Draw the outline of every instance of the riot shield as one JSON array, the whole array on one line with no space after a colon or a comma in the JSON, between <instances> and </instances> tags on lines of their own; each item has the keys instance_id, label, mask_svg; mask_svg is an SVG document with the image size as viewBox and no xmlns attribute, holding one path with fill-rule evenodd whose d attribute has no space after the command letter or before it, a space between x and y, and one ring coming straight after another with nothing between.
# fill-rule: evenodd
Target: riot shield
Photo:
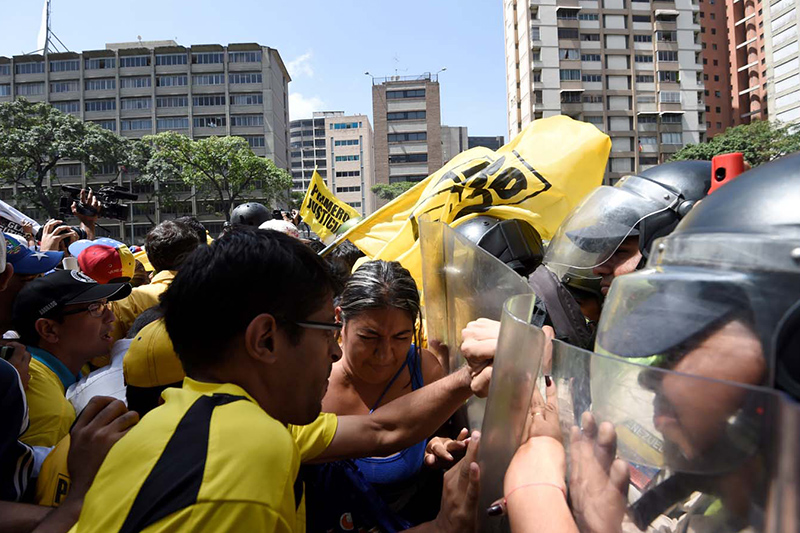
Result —
<instances>
[{"instance_id":1,"label":"riot shield","mask_svg":"<svg viewBox=\"0 0 800 533\"><path fill-rule=\"evenodd\" d=\"M527 281L499 260L459 234L446 224L439 222L431 222L421 216L419 228L421 248L426 329L429 346L435 349L440 345L447 348L447 370L453 372L464 362L460 350L462 329L471 321L482 317L497 320L501 319L504 301L513 296L533 293ZM479 399L473 399L468 402L468 416L471 429L481 427L485 402Z\"/></svg>"}]
</instances>

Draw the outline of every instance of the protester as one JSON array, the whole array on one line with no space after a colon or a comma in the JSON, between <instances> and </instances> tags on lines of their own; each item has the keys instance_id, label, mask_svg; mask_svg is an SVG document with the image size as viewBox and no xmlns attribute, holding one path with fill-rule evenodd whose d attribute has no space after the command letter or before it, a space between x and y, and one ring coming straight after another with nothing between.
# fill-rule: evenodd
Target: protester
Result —
<instances>
[{"instance_id":1,"label":"protester","mask_svg":"<svg viewBox=\"0 0 800 533\"><path fill-rule=\"evenodd\" d=\"M112 303L112 309L117 319L112 332L112 337L116 340L124 338L137 316L145 310L158 304L160 295L168 288L181 265L200 244L197 232L192 228L184 224L173 221L164 221L151 230L146 237L145 244L148 259L156 271L149 284L136 287L126 299Z\"/></svg>"},{"instance_id":2,"label":"protester","mask_svg":"<svg viewBox=\"0 0 800 533\"><path fill-rule=\"evenodd\" d=\"M201 245L208 244L210 238L207 230L203 224L194 216L182 216L173 220L177 223L183 224L193 229L197 235Z\"/></svg>"},{"instance_id":3,"label":"protester","mask_svg":"<svg viewBox=\"0 0 800 533\"><path fill-rule=\"evenodd\" d=\"M99 284L81 273L73 271L57 271L45 277L33 280L20 291L13 304L12 323L31 354L30 372L31 378L26 394L31 410L30 426L21 439L28 445L53 446L66 435L75 419L75 410L65 396L66 390L77 381L82 366L93 358L109 354L113 341L110 334L114 316L107 302L126 297L131 290L128 284Z\"/></svg>"},{"instance_id":4,"label":"protester","mask_svg":"<svg viewBox=\"0 0 800 533\"><path fill-rule=\"evenodd\" d=\"M164 391L165 404L154 410L111 450L86 498L76 531L142 530L303 531L305 520L303 489L297 478L299 463L395 453L434 432L471 394L472 372L466 368L376 410L372 415L341 416L319 413L333 362L341 356L334 334L341 327L335 323L330 278L321 259L296 239L274 232L239 229L198 250L182 267L163 299L166 327L187 373L183 388ZM428 530L469 531L472 526L478 469L470 464L453 475L462 482L460 494L447 493L440 515ZM214 302L217 313L208 313L208 302Z\"/></svg>"},{"instance_id":5,"label":"protester","mask_svg":"<svg viewBox=\"0 0 800 533\"><path fill-rule=\"evenodd\" d=\"M111 283L128 282L134 276L135 260L128 246L124 244L109 238L102 238L94 240L79 240L69 245L68 250L70 254L77 259L78 266L82 272L99 283Z\"/></svg>"},{"instance_id":6,"label":"protester","mask_svg":"<svg viewBox=\"0 0 800 533\"><path fill-rule=\"evenodd\" d=\"M230 221L232 225L247 226L257 228L263 223L273 218L272 214L268 208L257 202L249 202L236 207L232 210Z\"/></svg>"},{"instance_id":7,"label":"protester","mask_svg":"<svg viewBox=\"0 0 800 533\"><path fill-rule=\"evenodd\" d=\"M259 225L259 229L277 231L298 239L301 237L296 226L292 222L285 220L280 220L272 219L266 221Z\"/></svg>"},{"instance_id":8,"label":"protester","mask_svg":"<svg viewBox=\"0 0 800 533\"><path fill-rule=\"evenodd\" d=\"M420 348L418 321L421 317L419 293L415 282L408 271L398 263L377 260L364 263L348 280L341 295L337 298L336 319L342 323L341 342L343 357L333 365L327 392L322 402L323 410L338 415L365 415L384 405L443 377L445 373L432 353ZM368 529L379 526L383 531L405 529L431 519L438 511L438 497L430 497L430 486L437 487L436 476L422 470L427 440L422 440L396 454L386 457L372 457L305 468L303 475L308 487L309 529L315 531L337 530L342 515L348 514L353 527Z\"/></svg>"}]
</instances>

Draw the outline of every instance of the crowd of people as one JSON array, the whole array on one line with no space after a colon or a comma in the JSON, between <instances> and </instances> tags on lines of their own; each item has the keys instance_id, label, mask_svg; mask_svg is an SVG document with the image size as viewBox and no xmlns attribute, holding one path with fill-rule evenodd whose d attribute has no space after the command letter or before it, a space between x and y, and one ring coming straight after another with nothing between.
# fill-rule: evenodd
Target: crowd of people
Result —
<instances>
[{"instance_id":1,"label":"crowd of people","mask_svg":"<svg viewBox=\"0 0 800 533\"><path fill-rule=\"evenodd\" d=\"M498 316L478 318L462 327L458 350L437 343L439 333L426 327L419 285L399 262L368 259L348 240L322 254L291 214L278 221L266 207L252 203L239 206L216 241L194 217L163 221L148 232L142 249L95 235L96 216L103 209L88 189L73 207L79 227L49 220L40 231L0 235L0 478L0 530L12 532L309 531L495 531L507 528L514 532L719 531L797 531L798 519L774 511L798 504L797 471L780 455L798 442L800 411L793 402L800 397L800 210L800 153L751 170L712 193L709 162L668 163L595 190L574 209L547 245L528 222L476 217L457 230L464 241L489 252L528 282L537 297L515 328L538 328L541 345L505 346ZM495 360L505 364L503 350L542 360L539 378L524 406L524 427L513 428L520 442L485 441L483 452L511 446L513 456L500 472L482 467L480 427L468 427L463 406L473 395L501 403L514 393L491 381ZM503 489L487 508L480 508L481 480L501 476ZM776 465L789 465L789 481L775 484ZM451 364L454 351L464 358L461 366ZM426 301L454 295L424 294Z\"/></svg>"}]
</instances>

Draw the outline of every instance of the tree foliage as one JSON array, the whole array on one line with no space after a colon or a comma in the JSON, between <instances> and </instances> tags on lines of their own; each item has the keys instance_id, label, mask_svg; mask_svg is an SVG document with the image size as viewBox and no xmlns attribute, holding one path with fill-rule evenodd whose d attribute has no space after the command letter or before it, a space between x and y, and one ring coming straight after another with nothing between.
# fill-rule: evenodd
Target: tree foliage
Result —
<instances>
[{"instance_id":1,"label":"tree foliage","mask_svg":"<svg viewBox=\"0 0 800 533\"><path fill-rule=\"evenodd\" d=\"M730 128L706 142L698 144L689 144L673 155L672 160L709 160L716 155L734 152L742 152L746 161L754 167L793 152L800 150L800 130L795 130L790 126L767 121L756 121L749 124L745 124Z\"/></svg>"},{"instance_id":2,"label":"tree foliage","mask_svg":"<svg viewBox=\"0 0 800 533\"><path fill-rule=\"evenodd\" d=\"M65 160L77 161L87 165L87 174L105 164L125 165L129 149L129 141L90 122L83 122L79 118L63 113L44 102L33 103L21 98L14 101L0 104L0 182L4 185L16 185L20 203L32 205L43 210L51 217L57 217L60 193L58 179L52 171L58 162Z\"/></svg>"},{"instance_id":3,"label":"tree foliage","mask_svg":"<svg viewBox=\"0 0 800 533\"><path fill-rule=\"evenodd\" d=\"M416 185L416 182L403 181L399 182L386 184L382 183L374 185L371 189L380 199L387 200L392 200L402 194Z\"/></svg>"},{"instance_id":4,"label":"tree foliage","mask_svg":"<svg viewBox=\"0 0 800 533\"><path fill-rule=\"evenodd\" d=\"M145 137L136 146L134 164L140 172L139 181L156 182L168 189L170 183L179 182L196 187L199 201L211 200L221 206L226 219L230 221L230 213L234 207L243 201L252 197L257 190L259 199L269 203L278 198L284 197L291 184L291 176L286 170L277 168L272 160L255 155L245 139L238 137L212 137L195 140L174 132L165 132Z\"/></svg>"}]
</instances>

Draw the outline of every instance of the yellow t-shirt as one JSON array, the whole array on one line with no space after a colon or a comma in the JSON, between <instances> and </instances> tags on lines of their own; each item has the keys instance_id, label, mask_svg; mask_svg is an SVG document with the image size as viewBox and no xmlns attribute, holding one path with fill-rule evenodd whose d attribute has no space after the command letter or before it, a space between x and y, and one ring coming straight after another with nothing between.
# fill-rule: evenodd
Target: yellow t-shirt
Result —
<instances>
[{"instance_id":1,"label":"yellow t-shirt","mask_svg":"<svg viewBox=\"0 0 800 533\"><path fill-rule=\"evenodd\" d=\"M271 417L241 388L232 384L203 383L186 378L182 389L169 389L164 392L165 403L151 412L111 449L86 497L79 520L71 532L144 531L149 533L179 531L304 532L305 518L302 503L302 484L297 478L301 460L311 460L327 448L336 433L337 421L335 414L323 414L313 423L302 428L286 427Z\"/></svg>"},{"instance_id":2,"label":"yellow t-shirt","mask_svg":"<svg viewBox=\"0 0 800 533\"><path fill-rule=\"evenodd\" d=\"M31 358L29 369L31 378L26 393L29 408L30 426L20 439L23 443L33 446L54 446L67 435L76 417L75 411L72 405L65 397L65 387L58 375L46 365L35 358Z\"/></svg>"}]
</instances>

